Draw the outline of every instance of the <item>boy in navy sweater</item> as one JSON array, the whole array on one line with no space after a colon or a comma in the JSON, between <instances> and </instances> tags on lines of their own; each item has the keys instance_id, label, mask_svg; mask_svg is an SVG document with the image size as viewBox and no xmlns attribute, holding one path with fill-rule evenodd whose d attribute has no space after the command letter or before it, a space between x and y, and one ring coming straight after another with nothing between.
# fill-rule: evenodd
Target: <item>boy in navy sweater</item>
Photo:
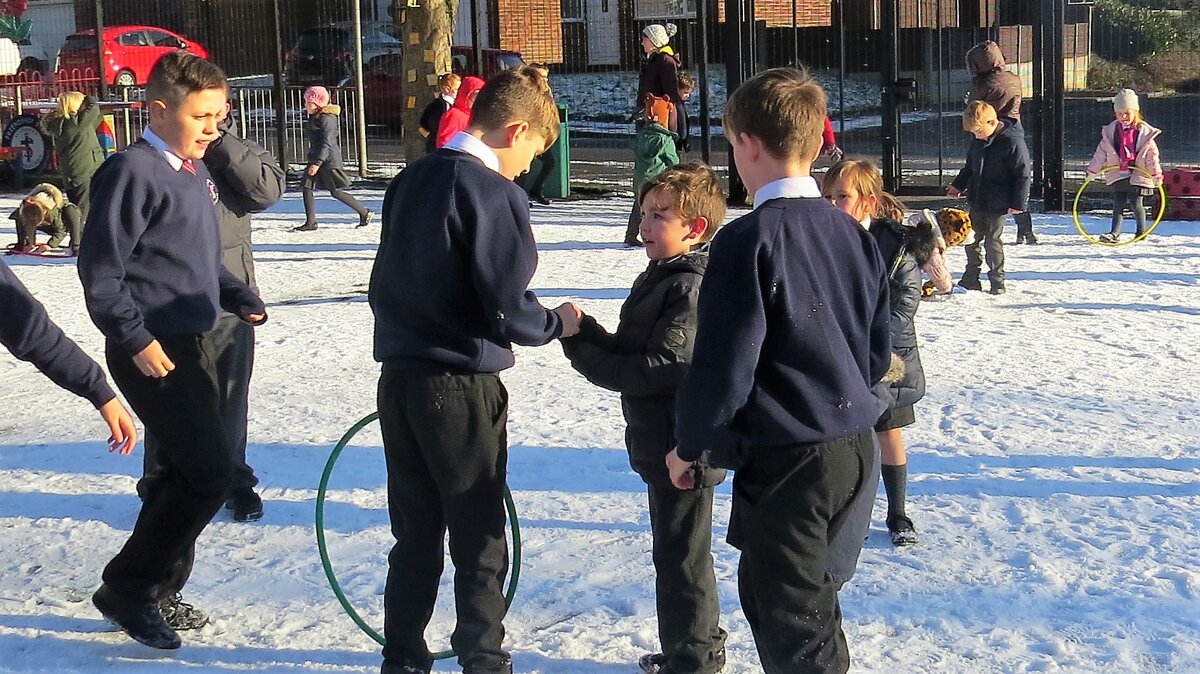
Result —
<instances>
[{"instance_id":1,"label":"boy in navy sweater","mask_svg":"<svg viewBox=\"0 0 1200 674\"><path fill-rule=\"evenodd\" d=\"M696 302L709 255L705 245L725 217L725 197L714 171L702 163L677 165L646 182L639 196L641 215L640 233L651 264L636 280L622 308L616 334L610 334L591 317L585 317L579 335L561 342L572 366L594 384L621 393L622 408L627 425L625 436L632 466L646 483L651 527L659 637L662 651L641 657L641 669L652 674L715 674L725 665L725 631L719 627L720 610L711 552L713 488L724 479L725 470L702 468L692 489L681 490L672 485L663 457L674 447L674 412L677 389L689 366L696 330Z\"/></svg>"},{"instance_id":2,"label":"boy in navy sweater","mask_svg":"<svg viewBox=\"0 0 1200 674\"><path fill-rule=\"evenodd\" d=\"M692 465L706 456L709 464L736 470L728 542L740 549L739 594L765 673L786 674L846 672L850 664L837 596L839 571L827 567L828 559L855 561L868 525L866 517L850 517L854 498L872 482L874 458L873 427L885 407L873 389L887 371L890 353L887 275L871 235L823 198L809 171L820 150L826 108L824 92L804 71L779 67L748 80L729 97L724 121L738 171L754 200L754 211L724 226L714 241L698 307L698 327L692 365L677 395L677 450L666 457L672 480L681 489L693 485Z\"/></svg>"},{"instance_id":3,"label":"boy in navy sweater","mask_svg":"<svg viewBox=\"0 0 1200 674\"><path fill-rule=\"evenodd\" d=\"M374 340L375 359L383 364L378 390L378 406L388 471L389 511L396 543L391 552L386 590L382 674L428 674L434 661L423 636L433 610L443 563L443 539L448 529L454 565L457 624L450 641L466 674L511 673L510 655L502 650L505 603L501 585L508 565L504 526L507 394L497 374L515 363L510 344L539 345L577 333L580 314L573 304L547 310L527 288L537 263L526 194L511 181L557 138L558 113L544 78L533 68L523 67L494 75L478 94L469 127L441 148L411 164L394 179L384 197L381 241L372 273L369 298L376 321Z\"/></svg>"},{"instance_id":4,"label":"boy in navy sweater","mask_svg":"<svg viewBox=\"0 0 1200 674\"><path fill-rule=\"evenodd\" d=\"M142 509L126 544L104 569L103 584L92 597L98 610L136 640L154 648L177 649L182 643L162 612L179 615L178 593L188 579L196 538L223 504L232 479L233 455L219 410L217 363L201 338L216 325L221 308L255 325L266 321L265 307L252 290L223 267L217 214L218 190L202 161L209 144L219 137L217 125L226 111L227 85L219 67L181 50L162 57L152 69L146 91L149 125L139 140L105 162L94 177L87 243L81 247L78 267L90 316L106 337L106 359L113 378L151 434L157 438L162 471L144 484Z\"/></svg>"},{"instance_id":5,"label":"boy in navy sweater","mask_svg":"<svg viewBox=\"0 0 1200 674\"><path fill-rule=\"evenodd\" d=\"M988 265L989 292L995 296L1006 292L1003 244L1001 237L1006 216L1023 214L1027 209L1032 178L1030 157L1020 123L1014 119L998 118L996 111L990 104L980 101L970 102L963 116L963 128L974 137L969 147L965 165L946 191L951 198L965 195L970 205L970 219L978 235L974 244L966 246L967 266L958 285L968 290L982 290L979 276L985 258ZM985 255L979 254L981 245Z\"/></svg>"},{"instance_id":6,"label":"boy in navy sweater","mask_svg":"<svg viewBox=\"0 0 1200 674\"><path fill-rule=\"evenodd\" d=\"M118 450L121 455L129 455L136 444L137 434L133 419L109 386L100 367L89 357L52 322L44 308L6 265L0 261L0 315L6 317L0 323L0 342L17 358L31 363L58 386L86 399L96 407L104 421L110 427L109 452Z\"/></svg>"}]
</instances>

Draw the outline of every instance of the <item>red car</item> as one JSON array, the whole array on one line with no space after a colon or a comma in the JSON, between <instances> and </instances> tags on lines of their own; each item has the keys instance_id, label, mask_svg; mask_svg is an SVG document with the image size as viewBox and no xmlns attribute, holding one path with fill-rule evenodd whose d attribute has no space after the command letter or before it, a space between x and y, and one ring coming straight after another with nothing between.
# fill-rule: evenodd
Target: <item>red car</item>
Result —
<instances>
[{"instance_id":1,"label":"red car","mask_svg":"<svg viewBox=\"0 0 1200 674\"><path fill-rule=\"evenodd\" d=\"M402 58L400 54L385 54L373 58L366 62L364 69L365 116L369 124L385 124L398 129L402 123L401 118L404 108L404 100L402 88L403 76ZM486 48L481 50L485 79L500 71L519 67L525 63L520 54L514 51ZM467 46L451 46L453 72L463 75L471 73L467 66L472 58L472 48ZM355 84L352 77L343 81L340 86L353 88Z\"/></svg>"},{"instance_id":2,"label":"red car","mask_svg":"<svg viewBox=\"0 0 1200 674\"><path fill-rule=\"evenodd\" d=\"M111 84L119 86L132 86L146 83L151 69L160 57L166 53L180 49L189 51L203 58L208 58L208 51L198 43L165 29L149 26L114 26L104 28L104 68L106 80ZM94 29L68 35L59 55L58 70L83 72L90 69L94 73L97 65L97 45Z\"/></svg>"}]
</instances>

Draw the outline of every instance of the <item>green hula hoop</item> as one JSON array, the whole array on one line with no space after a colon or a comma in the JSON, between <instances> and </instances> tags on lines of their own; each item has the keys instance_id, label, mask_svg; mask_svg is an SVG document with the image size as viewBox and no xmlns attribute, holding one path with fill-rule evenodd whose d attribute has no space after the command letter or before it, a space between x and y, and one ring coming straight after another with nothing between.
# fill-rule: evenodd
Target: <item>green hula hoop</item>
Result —
<instances>
[{"instance_id":1,"label":"green hula hoop","mask_svg":"<svg viewBox=\"0 0 1200 674\"><path fill-rule=\"evenodd\" d=\"M347 444L361 429L378 419L378 413L374 412L360 420L345 433L334 448L326 464L319 484L316 505L316 517L315 521L317 542L323 570L330 585L345 613L356 623L359 628L381 646L385 644L385 638L364 620L353 607L345 595L334 573L327 550L324 526L324 508L328 484L334 465ZM519 580L521 561L521 545L519 525L515 505L509 489L505 486L504 497L511 532L512 560L505 596L506 607L511 605ZM451 649L433 653L433 659L438 660L454 657L456 653Z\"/></svg>"}]
</instances>

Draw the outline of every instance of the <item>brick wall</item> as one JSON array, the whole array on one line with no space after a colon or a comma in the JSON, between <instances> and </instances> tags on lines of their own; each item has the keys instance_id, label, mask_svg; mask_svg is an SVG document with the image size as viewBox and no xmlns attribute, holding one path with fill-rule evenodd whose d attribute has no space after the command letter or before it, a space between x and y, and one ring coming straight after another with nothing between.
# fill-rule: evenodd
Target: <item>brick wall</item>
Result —
<instances>
[{"instance_id":1,"label":"brick wall","mask_svg":"<svg viewBox=\"0 0 1200 674\"><path fill-rule=\"evenodd\" d=\"M798 27L811 27L830 26L832 22L832 3L828 0L756 0L755 5L756 20L765 21L768 28L791 27L793 23L793 1L795 5L796 20L794 24ZM717 2L717 22L724 22L724 2Z\"/></svg>"},{"instance_id":2,"label":"brick wall","mask_svg":"<svg viewBox=\"0 0 1200 674\"><path fill-rule=\"evenodd\" d=\"M561 8L559 0L498 0L498 23L500 49L519 51L527 62L540 61L560 64L563 60L563 40L561 18Z\"/></svg>"}]
</instances>

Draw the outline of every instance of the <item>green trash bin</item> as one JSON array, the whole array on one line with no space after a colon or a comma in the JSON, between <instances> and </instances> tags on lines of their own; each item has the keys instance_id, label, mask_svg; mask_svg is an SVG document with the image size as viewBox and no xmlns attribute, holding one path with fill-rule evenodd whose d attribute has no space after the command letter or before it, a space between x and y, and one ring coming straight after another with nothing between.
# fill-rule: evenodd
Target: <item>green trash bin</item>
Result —
<instances>
[{"instance_id":1,"label":"green trash bin","mask_svg":"<svg viewBox=\"0 0 1200 674\"><path fill-rule=\"evenodd\" d=\"M542 186L542 194L549 198L564 198L570 196L570 162L568 116L568 107L559 103L558 108L560 120L559 136L555 143L545 153L553 157L555 164ZM518 180L519 184L527 190L534 177L538 175L544 164L544 160L540 157L534 160L528 173L521 176Z\"/></svg>"}]
</instances>

